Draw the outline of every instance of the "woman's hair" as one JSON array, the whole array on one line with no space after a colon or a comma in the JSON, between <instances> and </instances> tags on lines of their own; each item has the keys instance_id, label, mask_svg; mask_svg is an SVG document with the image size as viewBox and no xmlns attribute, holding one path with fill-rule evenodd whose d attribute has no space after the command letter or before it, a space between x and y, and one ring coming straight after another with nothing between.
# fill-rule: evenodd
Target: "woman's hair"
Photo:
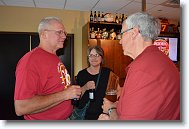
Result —
<instances>
[{"instance_id":1,"label":"woman's hair","mask_svg":"<svg viewBox=\"0 0 189 129\"><path fill-rule=\"evenodd\" d=\"M93 47L89 47L87 54L89 54L87 56L87 60L88 66L90 66L89 59L89 55L92 50L95 49L98 55L99 54L101 57L102 59L101 66L104 62L104 53L103 49L99 46L91 46Z\"/></svg>"},{"instance_id":2,"label":"woman's hair","mask_svg":"<svg viewBox=\"0 0 189 129\"><path fill-rule=\"evenodd\" d=\"M126 20L126 24L129 30L129 28L132 28L136 27L138 28L140 33L146 42L147 41L153 41L157 38L160 33L161 27L160 20L144 12L137 12L139 13L135 13L129 16Z\"/></svg>"},{"instance_id":3,"label":"woman's hair","mask_svg":"<svg viewBox=\"0 0 189 129\"><path fill-rule=\"evenodd\" d=\"M55 21L62 22L61 19L60 19L56 17L47 17L43 19L42 19L39 24L38 28L38 32L39 34L45 29L47 29L47 27L50 23L50 21Z\"/></svg>"}]
</instances>

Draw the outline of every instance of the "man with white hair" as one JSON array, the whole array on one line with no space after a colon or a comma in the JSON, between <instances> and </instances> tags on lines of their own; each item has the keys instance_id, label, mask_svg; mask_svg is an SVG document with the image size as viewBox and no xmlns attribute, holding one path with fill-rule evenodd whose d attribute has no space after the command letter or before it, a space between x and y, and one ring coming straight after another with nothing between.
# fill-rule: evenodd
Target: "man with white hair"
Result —
<instances>
[{"instance_id":1,"label":"man with white hair","mask_svg":"<svg viewBox=\"0 0 189 129\"><path fill-rule=\"evenodd\" d=\"M14 97L15 101L15 111L18 116L24 115L25 120L63 120L68 118L72 112L73 107L71 104L71 99L75 98L79 98L81 94L80 86L76 85L70 87L70 77L64 65L56 54L56 52L59 48L63 48L66 37L66 33L65 28L60 19L55 17L45 17L40 23L38 29L40 41L39 46L34 49L23 56L18 63L16 70L16 76L15 93Z\"/></svg>"},{"instance_id":2,"label":"man with white hair","mask_svg":"<svg viewBox=\"0 0 189 129\"><path fill-rule=\"evenodd\" d=\"M174 63L152 43L160 33L161 26L159 20L148 14L143 12L139 12L131 15L122 23L122 38L119 43L123 45L122 46L124 55L130 56L134 60L126 69L126 78L120 97L119 101L115 103L111 103L111 102L104 98L104 103L103 108L104 114L99 115L99 120L180 120L180 75L178 70Z\"/></svg>"}]
</instances>

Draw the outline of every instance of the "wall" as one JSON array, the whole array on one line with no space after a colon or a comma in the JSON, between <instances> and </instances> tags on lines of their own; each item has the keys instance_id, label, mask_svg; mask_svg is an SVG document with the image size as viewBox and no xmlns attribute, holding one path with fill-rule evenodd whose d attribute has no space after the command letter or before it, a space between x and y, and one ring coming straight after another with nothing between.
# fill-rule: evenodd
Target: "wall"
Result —
<instances>
[{"instance_id":1,"label":"wall","mask_svg":"<svg viewBox=\"0 0 189 129\"><path fill-rule=\"evenodd\" d=\"M75 41L74 48L74 72L75 76L78 72L78 71L87 66L86 61L86 57L82 58L82 53L86 51L87 47L82 47L82 28L89 20L89 14L91 12L71 11L59 9L42 9L36 8L16 7L0 6L0 31L19 32L37 32L38 25L41 19L47 16L56 16L62 19L65 26L67 32L69 33L73 33L74 35L74 43ZM170 20L169 22L175 24L179 22ZM84 35L83 38L87 38Z\"/></svg>"},{"instance_id":2,"label":"wall","mask_svg":"<svg viewBox=\"0 0 189 129\"><path fill-rule=\"evenodd\" d=\"M89 18L89 12L73 11L64 10L58 9L43 9L35 8L15 7L8 7L0 6L0 31L19 32L37 32L38 25L41 19L47 16L54 16L58 17L62 19L67 32L69 33L73 33L74 35L74 73L75 75L79 72L78 71L82 69L82 27L88 22Z\"/></svg>"}]
</instances>

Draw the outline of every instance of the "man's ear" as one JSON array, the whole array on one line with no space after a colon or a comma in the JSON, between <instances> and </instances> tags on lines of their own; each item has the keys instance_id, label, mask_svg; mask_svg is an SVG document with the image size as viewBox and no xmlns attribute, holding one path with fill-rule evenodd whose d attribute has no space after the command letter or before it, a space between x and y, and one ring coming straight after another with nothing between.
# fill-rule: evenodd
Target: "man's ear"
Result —
<instances>
[{"instance_id":1,"label":"man's ear","mask_svg":"<svg viewBox=\"0 0 189 129\"><path fill-rule=\"evenodd\" d=\"M137 28L133 28L132 33L131 31L132 35L133 40L134 39L138 36L139 32L139 29Z\"/></svg>"},{"instance_id":2,"label":"man's ear","mask_svg":"<svg viewBox=\"0 0 189 129\"><path fill-rule=\"evenodd\" d=\"M47 35L46 37L46 31L42 31L40 35L43 39L46 39Z\"/></svg>"}]
</instances>

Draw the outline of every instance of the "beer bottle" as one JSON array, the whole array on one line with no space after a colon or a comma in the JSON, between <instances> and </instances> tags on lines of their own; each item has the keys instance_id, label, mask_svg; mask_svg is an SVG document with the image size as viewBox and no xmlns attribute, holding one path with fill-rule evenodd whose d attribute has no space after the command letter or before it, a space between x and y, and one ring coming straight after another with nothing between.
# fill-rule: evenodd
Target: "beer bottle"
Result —
<instances>
[{"instance_id":1,"label":"beer bottle","mask_svg":"<svg viewBox=\"0 0 189 129\"><path fill-rule=\"evenodd\" d=\"M124 18L124 14L122 14L121 23L125 20Z\"/></svg>"},{"instance_id":2,"label":"beer bottle","mask_svg":"<svg viewBox=\"0 0 189 129\"><path fill-rule=\"evenodd\" d=\"M93 15L91 10L90 18L90 22L93 22Z\"/></svg>"},{"instance_id":3,"label":"beer bottle","mask_svg":"<svg viewBox=\"0 0 189 129\"><path fill-rule=\"evenodd\" d=\"M95 89L89 89L89 98L91 102L95 101Z\"/></svg>"},{"instance_id":4,"label":"beer bottle","mask_svg":"<svg viewBox=\"0 0 189 129\"><path fill-rule=\"evenodd\" d=\"M98 19L97 19L99 23L101 20L100 11L98 11Z\"/></svg>"},{"instance_id":5,"label":"beer bottle","mask_svg":"<svg viewBox=\"0 0 189 129\"><path fill-rule=\"evenodd\" d=\"M77 98L75 98L71 100L72 105L77 107L79 104L79 99Z\"/></svg>"},{"instance_id":6,"label":"beer bottle","mask_svg":"<svg viewBox=\"0 0 189 129\"><path fill-rule=\"evenodd\" d=\"M119 23L119 20L116 12L115 22L118 23Z\"/></svg>"},{"instance_id":7,"label":"beer bottle","mask_svg":"<svg viewBox=\"0 0 189 129\"><path fill-rule=\"evenodd\" d=\"M79 98L73 98L71 101L71 103L72 105L77 107L79 104ZM77 83L76 79L78 78L76 76L74 80L72 83L72 85L76 85Z\"/></svg>"},{"instance_id":8,"label":"beer bottle","mask_svg":"<svg viewBox=\"0 0 189 129\"><path fill-rule=\"evenodd\" d=\"M97 22L97 18L96 11L94 13L94 17L93 18L94 22Z\"/></svg>"},{"instance_id":9,"label":"beer bottle","mask_svg":"<svg viewBox=\"0 0 189 129\"><path fill-rule=\"evenodd\" d=\"M121 15L120 13L118 20L119 18L119 24L122 24L122 20Z\"/></svg>"},{"instance_id":10,"label":"beer bottle","mask_svg":"<svg viewBox=\"0 0 189 129\"><path fill-rule=\"evenodd\" d=\"M102 12L101 18L101 22L104 22L104 13Z\"/></svg>"}]
</instances>

